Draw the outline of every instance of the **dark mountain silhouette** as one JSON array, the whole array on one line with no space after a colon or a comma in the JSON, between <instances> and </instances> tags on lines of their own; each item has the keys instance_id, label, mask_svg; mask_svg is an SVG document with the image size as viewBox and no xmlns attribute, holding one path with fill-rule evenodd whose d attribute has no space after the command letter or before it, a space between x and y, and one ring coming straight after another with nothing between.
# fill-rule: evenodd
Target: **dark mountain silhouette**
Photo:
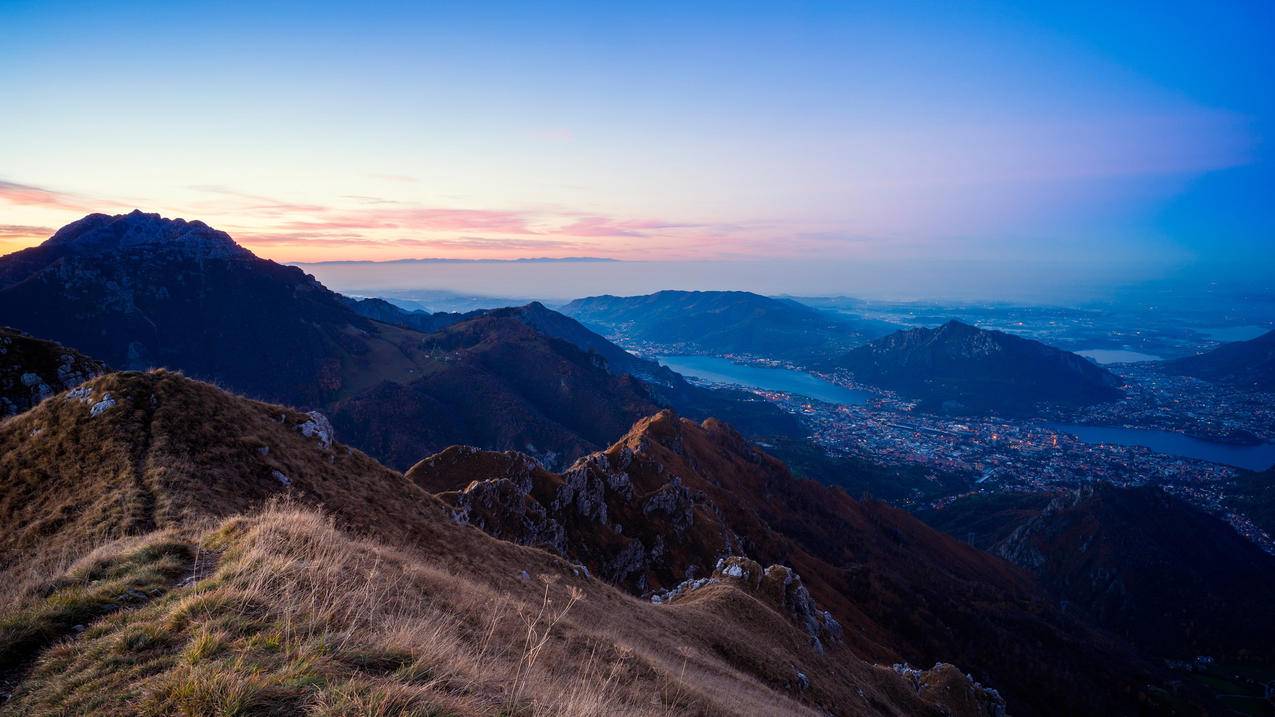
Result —
<instances>
[{"instance_id":1,"label":"dark mountain silhouette","mask_svg":"<svg viewBox=\"0 0 1275 717\"><path fill-rule=\"evenodd\" d=\"M1012 505L1000 496L966 498L924 515L931 524L956 536L973 538L974 543L1029 570L1075 614L1083 615L1130 640L1150 655L1187 660L1197 655L1264 660L1275 658L1275 614L1268 597L1275 588L1275 559L1235 532L1230 525L1155 487L1121 488L1102 483L1065 493L1047 501L1025 498Z\"/></svg>"},{"instance_id":2,"label":"dark mountain silhouette","mask_svg":"<svg viewBox=\"0 0 1275 717\"><path fill-rule=\"evenodd\" d=\"M0 326L0 418L27 410L42 400L105 372L107 368L101 363L65 346L33 337L19 331Z\"/></svg>"},{"instance_id":3,"label":"dark mountain silhouette","mask_svg":"<svg viewBox=\"0 0 1275 717\"><path fill-rule=\"evenodd\" d=\"M656 344L672 350L714 354L741 353L803 361L827 358L887 332L889 325L821 311L788 299L775 299L748 292L730 291L662 291L651 295L624 297L606 295L575 300L561 308L563 312L601 333L626 340Z\"/></svg>"},{"instance_id":4,"label":"dark mountain silhouette","mask_svg":"<svg viewBox=\"0 0 1275 717\"><path fill-rule=\"evenodd\" d=\"M844 370L860 382L886 388L921 401L923 408L956 412L998 412L1010 414L1028 413L1039 404L1083 405L1118 399L1121 395L1117 376L1080 356L1034 341L998 331L984 330L953 320L935 329L919 328L896 332L855 349L827 364L828 368Z\"/></svg>"},{"instance_id":5,"label":"dark mountain silhouette","mask_svg":"<svg viewBox=\"0 0 1275 717\"><path fill-rule=\"evenodd\" d=\"M1224 344L1208 352L1167 362L1163 366L1174 373L1192 376L1214 382L1229 384L1261 391L1275 391L1275 330L1251 340Z\"/></svg>"},{"instance_id":6,"label":"dark mountain silhouette","mask_svg":"<svg viewBox=\"0 0 1275 717\"><path fill-rule=\"evenodd\" d=\"M79 349L118 368L169 367L256 397L330 411L361 447L393 465L406 466L457 441L499 449L517 448L564 462L606 445L637 418L658 408L640 382L609 373L601 360L571 344L535 331L512 317L406 313L378 300L352 300L330 291L299 269L257 258L226 235L203 224L135 212L122 216L91 215L60 230L44 244L0 258L0 321Z\"/></svg>"}]
</instances>

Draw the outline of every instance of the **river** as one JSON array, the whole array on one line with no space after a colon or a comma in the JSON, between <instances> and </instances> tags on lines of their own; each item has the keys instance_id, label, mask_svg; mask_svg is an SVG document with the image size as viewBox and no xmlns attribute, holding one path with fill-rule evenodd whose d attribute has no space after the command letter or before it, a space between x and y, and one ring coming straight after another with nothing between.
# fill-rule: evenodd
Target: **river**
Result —
<instances>
[{"instance_id":1,"label":"river","mask_svg":"<svg viewBox=\"0 0 1275 717\"><path fill-rule=\"evenodd\" d=\"M1129 446L1142 446L1159 453L1197 459L1259 471L1275 465L1275 444L1267 443L1251 446L1244 446L1213 442L1195 438L1179 433L1159 430L1105 426L1091 426L1068 424L1047 424L1050 429L1074 435L1085 443L1095 444L1102 443Z\"/></svg>"}]
</instances>

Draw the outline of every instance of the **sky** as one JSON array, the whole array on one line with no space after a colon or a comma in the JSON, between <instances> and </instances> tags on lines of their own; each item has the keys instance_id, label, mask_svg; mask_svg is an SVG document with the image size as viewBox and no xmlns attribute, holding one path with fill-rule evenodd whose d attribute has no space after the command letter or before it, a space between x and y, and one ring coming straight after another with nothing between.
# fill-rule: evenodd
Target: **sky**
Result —
<instances>
[{"instance_id":1,"label":"sky","mask_svg":"<svg viewBox=\"0 0 1275 717\"><path fill-rule=\"evenodd\" d=\"M940 289L945 265L986 287L1042 274L1061 284L1104 278L1144 279L1217 267L1259 272L1275 267L1275 80L1275 2L806 3L287 3L77 2L0 0L0 252L34 245L83 213L141 210L208 222L264 257L291 262L417 258L603 257L644 262L750 266L742 277L785 266L788 294L817 266L819 277L872 276L874 267L928 266L917 277Z\"/></svg>"}]
</instances>

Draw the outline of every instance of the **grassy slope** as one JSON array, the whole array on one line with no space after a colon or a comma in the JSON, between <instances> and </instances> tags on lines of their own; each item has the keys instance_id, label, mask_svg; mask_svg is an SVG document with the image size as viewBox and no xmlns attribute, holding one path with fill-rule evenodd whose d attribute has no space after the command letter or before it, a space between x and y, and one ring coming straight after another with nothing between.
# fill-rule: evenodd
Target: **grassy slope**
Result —
<instances>
[{"instance_id":1,"label":"grassy slope","mask_svg":"<svg viewBox=\"0 0 1275 717\"><path fill-rule=\"evenodd\" d=\"M937 714L896 672L862 662L843 649L821 656L784 617L757 599L729 586L713 586L684 603L658 606L632 598L542 551L516 546L451 523L439 502L395 473L338 444L326 446L296 430L304 415L280 407L248 401L167 372L113 374L88 383L87 400L63 395L0 425L5 521L0 533L7 568L0 632L1 676L15 693L5 712L30 715L203 714L805 714L824 709L835 714ZM938 680L951 669L929 675L937 685L924 696L968 714L959 682ZM89 409L109 392L116 403L93 416ZM286 489L272 474L276 470L290 477Z\"/></svg>"}]
</instances>

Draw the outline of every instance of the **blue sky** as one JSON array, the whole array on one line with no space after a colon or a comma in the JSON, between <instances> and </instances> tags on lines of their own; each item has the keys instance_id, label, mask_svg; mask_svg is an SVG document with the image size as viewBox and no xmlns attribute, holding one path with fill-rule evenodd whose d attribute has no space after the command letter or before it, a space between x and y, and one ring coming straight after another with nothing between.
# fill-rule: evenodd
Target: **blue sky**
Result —
<instances>
[{"instance_id":1,"label":"blue sky","mask_svg":"<svg viewBox=\"0 0 1275 717\"><path fill-rule=\"evenodd\" d=\"M1122 266L1140 276L1205 265L1269 266L1272 262L1272 124L1275 120L1275 3L653 3L225 3L212 8L180 3L0 2L0 250L30 245L81 213L139 208L207 220L264 255L283 260L425 257L607 256L626 259L744 261L818 259L848 263L940 261Z\"/></svg>"}]
</instances>

